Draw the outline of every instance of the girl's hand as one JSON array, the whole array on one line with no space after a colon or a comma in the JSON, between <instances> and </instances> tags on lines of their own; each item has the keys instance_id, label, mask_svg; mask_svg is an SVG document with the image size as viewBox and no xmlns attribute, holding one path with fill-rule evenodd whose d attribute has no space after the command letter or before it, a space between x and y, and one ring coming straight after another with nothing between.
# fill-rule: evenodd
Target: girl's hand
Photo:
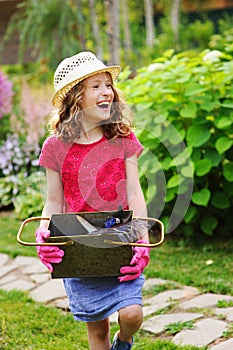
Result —
<instances>
[{"instance_id":1,"label":"girl's hand","mask_svg":"<svg viewBox=\"0 0 233 350\"><path fill-rule=\"evenodd\" d=\"M133 280L139 277L142 272L144 271L145 267L149 264L150 258L149 254L150 252L150 248L148 247L134 247L133 249L134 253L133 257L130 263L130 266L123 266L120 270L120 272L123 276L118 277L119 281L122 282ZM143 244L148 244L148 242L146 241L140 240L136 243Z\"/></svg>"},{"instance_id":2,"label":"girl's hand","mask_svg":"<svg viewBox=\"0 0 233 350\"><path fill-rule=\"evenodd\" d=\"M37 253L42 263L47 267L50 272L53 272L53 267L50 263L60 263L62 260L63 255L64 257L64 251L55 246L38 246L36 247ZM44 243L46 237L47 239L50 235L50 231L46 229L43 227L39 227L36 231L36 242L39 243Z\"/></svg>"}]
</instances>

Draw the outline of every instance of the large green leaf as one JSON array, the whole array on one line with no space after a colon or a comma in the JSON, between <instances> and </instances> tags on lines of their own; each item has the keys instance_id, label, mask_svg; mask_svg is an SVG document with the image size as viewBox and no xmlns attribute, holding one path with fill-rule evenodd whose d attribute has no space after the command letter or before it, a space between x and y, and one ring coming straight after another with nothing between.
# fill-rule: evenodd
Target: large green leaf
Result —
<instances>
[{"instance_id":1,"label":"large green leaf","mask_svg":"<svg viewBox=\"0 0 233 350\"><path fill-rule=\"evenodd\" d=\"M202 87L198 84L194 82L195 83L190 83L190 85L187 90L186 90L184 95L187 97L195 96L201 93L206 91L206 87Z\"/></svg>"},{"instance_id":2,"label":"large green leaf","mask_svg":"<svg viewBox=\"0 0 233 350\"><path fill-rule=\"evenodd\" d=\"M224 157L224 156L222 153L221 155L214 149L209 149L207 150L206 150L205 154L205 158L206 158L210 159L212 163L212 167L217 167L221 161Z\"/></svg>"},{"instance_id":3,"label":"large green leaf","mask_svg":"<svg viewBox=\"0 0 233 350\"><path fill-rule=\"evenodd\" d=\"M191 125L187 132L187 138L188 146L197 147L199 147L206 143L210 138L211 136L209 129L205 126L201 125Z\"/></svg>"},{"instance_id":4,"label":"large green leaf","mask_svg":"<svg viewBox=\"0 0 233 350\"><path fill-rule=\"evenodd\" d=\"M215 216L214 216L210 214L205 214L202 219L201 222L201 228L204 233L208 234L212 234L214 229L217 227L218 223L218 221Z\"/></svg>"},{"instance_id":5,"label":"large green leaf","mask_svg":"<svg viewBox=\"0 0 233 350\"><path fill-rule=\"evenodd\" d=\"M197 205L202 206L207 206L208 203L210 199L211 195L210 191L206 188L204 188L197 192L194 192L192 196L192 202Z\"/></svg>"},{"instance_id":6,"label":"large green leaf","mask_svg":"<svg viewBox=\"0 0 233 350\"><path fill-rule=\"evenodd\" d=\"M185 118L194 118L196 117L197 109L197 105L195 103L191 102L190 102L186 105L188 106L183 107L180 111L180 115Z\"/></svg>"},{"instance_id":7,"label":"large green leaf","mask_svg":"<svg viewBox=\"0 0 233 350\"><path fill-rule=\"evenodd\" d=\"M230 116L223 116L222 118L222 116L218 118L214 121L215 126L219 129L227 129L232 126L232 122L231 118L228 117Z\"/></svg>"},{"instance_id":8,"label":"large green leaf","mask_svg":"<svg viewBox=\"0 0 233 350\"><path fill-rule=\"evenodd\" d=\"M166 203L170 202L171 201L175 198L177 194L175 189L168 189L168 190L166 194Z\"/></svg>"},{"instance_id":9,"label":"large green leaf","mask_svg":"<svg viewBox=\"0 0 233 350\"><path fill-rule=\"evenodd\" d=\"M189 165L182 167L180 171L182 176L186 178L192 178L193 176L193 164L190 163Z\"/></svg>"},{"instance_id":10,"label":"large green leaf","mask_svg":"<svg viewBox=\"0 0 233 350\"><path fill-rule=\"evenodd\" d=\"M226 209L230 207L231 205L228 196L224 193L219 191L214 193L211 202L211 204L217 208L222 209Z\"/></svg>"},{"instance_id":11,"label":"large green leaf","mask_svg":"<svg viewBox=\"0 0 233 350\"><path fill-rule=\"evenodd\" d=\"M220 137L217 141L216 140L215 146L219 154L221 154L228 150L232 145L233 144L233 140L225 136Z\"/></svg>"},{"instance_id":12,"label":"large green leaf","mask_svg":"<svg viewBox=\"0 0 233 350\"><path fill-rule=\"evenodd\" d=\"M189 154L187 150L188 149L184 149L184 150L177 154L173 159L174 164L177 166L179 166L186 163L189 158Z\"/></svg>"},{"instance_id":13,"label":"large green leaf","mask_svg":"<svg viewBox=\"0 0 233 350\"><path fill-rule=\"evenodd\" d=\"M197 210L196 207L190 205L185 215L184 220L187 224L188 223L192 222L195 218L197 214Z\"/></svg>"},{"instance_id":14,"label":"large green leaf","mask_svg":"<svg viewBox=\"0 0 233 350\"><path fill-rule=\"evenodd\" d=\"M167 183L167 187L168 189L173 188L178 186L179 182L179 178L178 174L173 175L170 179L169 179Z\"/></svg>"},{"instance_id":15,"label":"large green leaf","mask_svg":"<svg viewBox=\"0 0 233 350\"><path fill-rule=\"evenodd\" d=\"M233 109L233 101L231 100L225 100L221 105L222 107L229 108Z\"/></svg>"},{"instance_id":16,"label":"large green leaf","mask_svg":"<svg viewBox=\"0 0 233 350\"><path fill-rule=\"evenodd\" d=\"M233 163L227 162L229 163L225 163L223 166L223 173L224 177L227 181L232 182L233 180Z\"/></svg>"},{"instance_id":17,"label":"large green leaf","mask_svg":"<svg viewBox=\"0 0 233 350\"><path fill-rule=\"evenodd\" d=\"M207 94L199 96L196 99L197 103L200 105L197 107L201 109L199 110L203 110L205 111L210 112L215 109L219 107L220 103L219 104L218 100L213 100L212 96Z\"/></svg>"},{"instance_id":18,"label":"large green leaf","mask_svg":"<svg viewBox=\"0 0 233 350\"><path fill-rule=\"evenodd\" d=\"M197 176L203 176L207 174L208 174L211 169L212 165L212 163L210 159L205 158L205 159L198 160L195 164L195 171Z\"/></svg>"}]
</instances>

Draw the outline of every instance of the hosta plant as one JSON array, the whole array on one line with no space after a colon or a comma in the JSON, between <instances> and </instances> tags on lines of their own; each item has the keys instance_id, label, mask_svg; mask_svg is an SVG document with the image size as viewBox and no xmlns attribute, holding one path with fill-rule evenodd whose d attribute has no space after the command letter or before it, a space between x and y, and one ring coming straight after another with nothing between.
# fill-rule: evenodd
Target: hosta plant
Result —
<instances>
[{"instance_id":1,"label":"hosta plant","mask_svg":"<svg viewBox=\"0 0 233 350\"><path fill-rule=\"evenodd\" d=\"M232 225L231 221L233 198L233 60L228 52L212 51L207 50L193 57L185 53L174 55L172 51L166 52L163 57L156 59L151 65L141 68L132 80L127 79L131 73L127 68L122 72L118 85L126 93L126 98L134 112L134 119L138 136L145 148L140 164L141 180L148 204L149 212L154 216L160 216L165 223L167 232L175 231L190 236L195 236L201 233L209 235L217 234L226 235L232 234Z\"/></svg>"}]
</instances>

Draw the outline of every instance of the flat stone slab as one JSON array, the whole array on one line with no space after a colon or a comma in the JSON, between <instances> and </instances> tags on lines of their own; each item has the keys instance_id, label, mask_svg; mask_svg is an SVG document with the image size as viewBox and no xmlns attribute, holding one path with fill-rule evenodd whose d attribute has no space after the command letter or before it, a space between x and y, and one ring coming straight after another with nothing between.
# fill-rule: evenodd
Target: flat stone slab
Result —
<instances>
[{"instance_id":1,"label":"flat stone slab","mask_svg":"<svg viewBox=\"0 0 233 350\"><path fill-rule=\"evenodd\" d=\"M165 326L174 323L191 321L199 318L203 317L203 314L199 313L175 313L177 314L171 313L173 314L168 314L160 315L152 317L146 321L142 323L142 328L147 331L151 332L155 334L159 334L163 332L165 330Z\"/></svg>"},{"instance_id":2,"label":"flat stone slab","mask_svg":"<svg viewBox=\"0 0 233 350\"><path fill-rule=\"evenodd\" d=\"M43 303L47 303L54 300L64 298L66 297L65 288L64 290L63 281L60 279L52 279L54 280L50 280L37 288L30 292L30 295L35 301Z\"/></svg>"},{"instance_id":3,"label":"flat stone slab","mask_svg":"<svg viewBox=\"0 0 233 350\"><path fill-rule=\"evenodd\" d=\"M4 265L10 260L8 255L3 253L0 253L0 266L3 266Z\"/></svg>"},{"instance_id":4,"label":"flat stone slab","mask_svg":"<svg viewBox=\"0 0 233 350\"><path fill-rule=\"evenodd\" d=\"M6 275L6 276L0 279L0 286L11 282L15 280L17 280L17 276L15 275Z\"/></svg>"},{"instance_id":5,"label":"flat stone slab","mask_svg":"<svg viewBox=\"0 0 233 350\"><path fill-rule=\"evenodd\" d=\"M50 275L46 273L42 274L38 273L40 274L33 274L29 276L30 280L33 282L38 283L36 284L41 284L47 282L49 279L50 281Z\"/></svg>"},{"instance_id":6,"label":"flat stone slab","mask_svg":"<svg viewBox=\"0 0 233 350\"><path fill-rule=\"evenodd\" d=\"M110 323L117 323L118 321L118 312L116 312L109 317ZM143 307L143 311L144 313L144 309Z\"/></svg>"},{"instance_id":7,"label":"flat stone slab","mask_svg":"<svg viewBox=\"0 0 233 350\"><path fill-rule=\"evenodd\" d=\"M14 265L19 266L32 266L30 265L38 264L39 258L33 257L21 256L17 256L14 260Z\"/></svg>"},{"instance_id":8,"label":"flat stone slab","mask_svg":"<svg viewBox=\"0 0 233 350\"><path fill-rule=\"evenodd\" d=\"M219 300L233 301L233 297L219 294L206 293L206 294L201 295L194 298L188 301L184 302L180 304L180 307L184 309L201 308L203 308L216 307L218 303Z\"/></svg>"},{"instance_id":9,"label":"flat stone slab","mask_svg":"<svg viewBox=\"0 0 233 350\"><path fill-rule=\"evenodd\" d=\"M209 318L196 322L193 329L189 330L183 330L174 336L173 340L172 340L175 344L180 345L192 345L201 347L206 346L222 336L223 331L226 330L228 324L226 322Z\"/></svg>"},{"instance_id":10,"label":"flat stone slab","mask_svg":"<svg viewBox=\"0 0 233 350\"><path fill-rule=\"evenodd\" d=\"M143 287L144 290L147 290L157 285L157 286L162 285L169 283L171 283L170 281L159 278L151 278L147 280L146 280Z\"/></svg>"},{"instance_id":11,"label":"flat stone slab","mask_svg":"<svg viewBox=\"0 0 233 350\"><path fill-rule=\"evenodd\" d=\"M184 286L186 287L183 287L183 289L185 293L185 297L188 298L192 298L200 294L200 292L197 288L188 286Z\"/></svg>"},{"instance_id":12,"label":"flat stone slab","mask_svg":"<svg viewBox=\"0 0 233 350\"><path fill-rule=\"evenodd\" d=\"M144 300L144 304L143 311L145 316L151 315L152 314L171 305L174 301L179 300L185 298L186 294L185 290L183 289L178 289L176 290L170 290L163 292L162 292L151 298L149 298Z\"/></svg>"},{"instance_id":13,"label":"flat stone slab","mask_svg":"<svg viewBox=\"0 0 233 350\"><path fill-rule=\"evenodd\" d=\"M229 339L227 340L222 342L212 347L211 346L211 350L232 350L233 348L233 339Z\"/></svg>"},{"instance_id":14,"label":"flat stone slab","mask_svg":"<svg viewBox=\"0 0 233 350\"><path fill-rule=\"evenodd\" d=\"M40 274L48 273L49 277L50 275L48 269L41 263L39 259L33 264L23 268L23 273L26 275L34 274L38 274L42 273Z\"/></svg>"},{"instance_id":15,"label":"flat stone slab","mask_svg":"<svg viewBox=\"0 0 233 350\"><path fill-rule=\"evenodd\" d=\"M66 298L62 299L59 299L55 301L54 305L58 308L60 308L64 310L69 310L69 306L68 299Z\"/></svg>"},{"instance_id":16,"label":"flat stone slab","mask_svg":"<svg viewBox=\"0 0 233 350\"><path fill-rule=\"evenodd\" d=\"M31 282L26 281L21 279L17 279L17 280L11 282L3 285L2 284L1 289L8 291L14 290L14 289L22 291L29 291L35 288L36 284Z\"/></svg>"},{"instance_id":17,"label":"flat stone slab","mask_svg":"<svg viewBox=\"0 0 233 350\"><path fill-rule=\"evenodd\" d=\"M154 304L166 302L170 302L171 303L172 301L179 300L185 298L186 294L184 289L177 289L173 290L168 290L160 293L155 296L144 300L145 304L153 305Z\"/></svg>"},{"instance_id":18,"label":"flat stone slab","mask_svg":"<svg viewBox=\"0 0 233 350\"><path fill-rule=\"evenodd\" d=\"M6 275L12 271L17 269L17 266L11 264L9 265L5 265L1 267L0 268L0 278L4 277Z\"/></svg>"},{"instance_id":19,"label":"flat stone slab","mask_svg":"<svg viewBox=\"0 0 233 350\"><path fill-rule=\"evenodd\" d=\"M159 303L155 303L151 305L147 305L143 307L143 311L144 317L151 315L159 311L160 310L164 309L170 305L172 303L170 302L163 302Z\"/></svg>"},{"instance_id":20,"label":"flat stone slab","mask_svg":"<svg viewBox=\"0 0 233 350\"><path fill-rule=\"evenodd\" d=\"M216 315L223 315L225 316L227 321L233 322L233 307L228 307L230 308L217 308L214 310ZM232 348L233 350L233 347Z\"/></svg>"}]
</instances>

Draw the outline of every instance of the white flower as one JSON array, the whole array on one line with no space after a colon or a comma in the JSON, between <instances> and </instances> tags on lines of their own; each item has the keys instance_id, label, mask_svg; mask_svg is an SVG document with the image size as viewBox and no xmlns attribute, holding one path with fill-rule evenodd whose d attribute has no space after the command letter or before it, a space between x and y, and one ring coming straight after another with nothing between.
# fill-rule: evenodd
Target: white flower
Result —
<instances>
[{"instance_id":1,"label":"white flower","mask_svg":"<svg viewBox=\"0 0 233 350\"><path fill-rule=\"evenodd\" d=\"M162 63L154 63L148 66L148 71L151 72L155 71L156 70L160 70L164 69L164 64Z\"/></svg>"},{"instance_id":2,"label":"white flower","mask_svg":"<svg viewBox=\"0 0 233 350\"><path fill-rule=\"evenodd\" d=\"M213 50L213 51L208 52L203 58L204 61L208 61L212 63L213 62L217 62L219 61L221 56L222 56L222 53L221 52L217 50Z\"/></svg>"}]
</instances>

